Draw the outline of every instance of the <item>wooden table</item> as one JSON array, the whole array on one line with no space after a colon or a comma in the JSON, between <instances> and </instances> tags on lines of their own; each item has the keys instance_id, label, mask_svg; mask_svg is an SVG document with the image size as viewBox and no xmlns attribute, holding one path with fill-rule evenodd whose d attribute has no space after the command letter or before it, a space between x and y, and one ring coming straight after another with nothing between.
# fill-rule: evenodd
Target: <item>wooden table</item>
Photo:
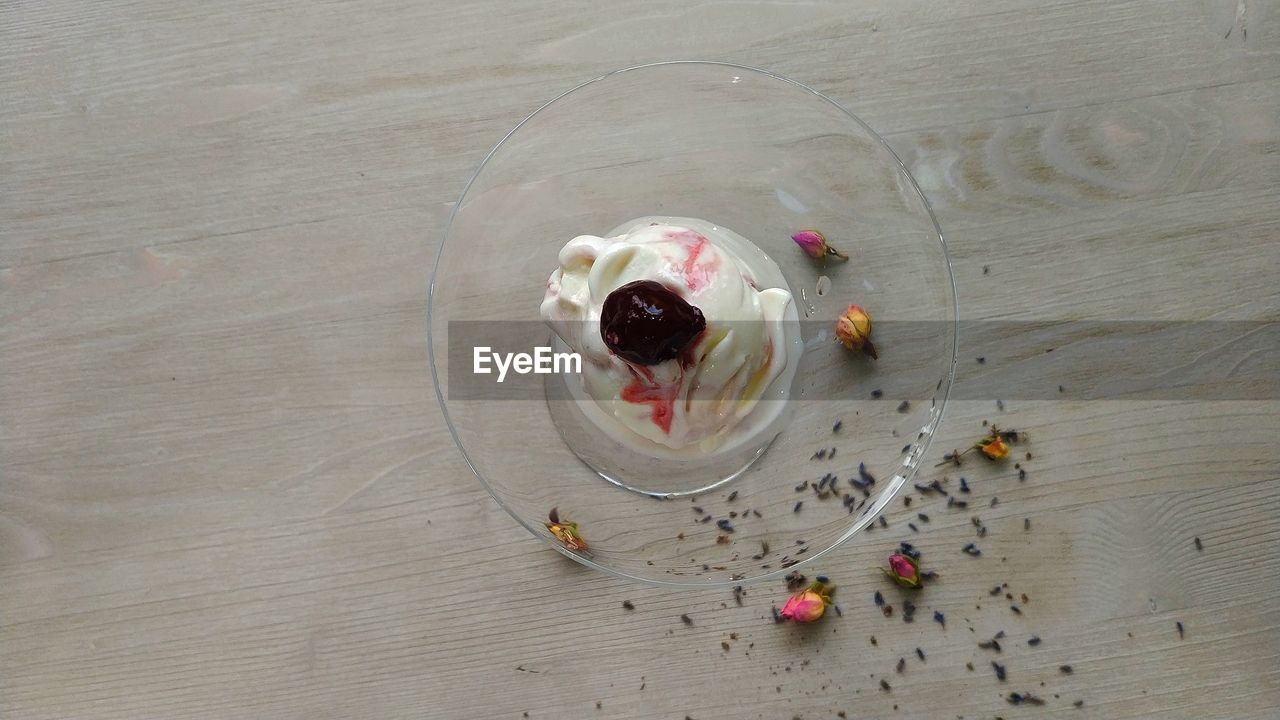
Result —
<instances>
[{"instance_id":1,"label":"wooden table","mask_svg":"<svg viewBox=\"0 0 1280 720\"><path fill-rule=\"evenodd\" d=\"M675 57L719 58L772 69L830 93L887 136L921 182L951 242L963 317L1275 321L1280 304L1280 4L1255 0L730 3L82 2L0 4L0 716L17 718L741 718L913 717L1274 718L1280 715L1280 408L1274 390L1247 401L1010 401L1001 420L1031 432L1036 458L1031 478L999 487L981 560L958 553L974 534L967 515L941 515L920 540L945 577L924 596L949 624L882 618L870 595L884 584L867 571L902 534L848 544L825 567L847 579L837 596L845 613L806 633L767 619L784 590L775 583L750 587L740 609L725 592L671 591L625 584L575 566L536 541L497 508L470 474L444 428L431 387L423 329L426 279L451 203L492 142L547 97L610 68ZM939 446L965 443L992 405L954 402ZM999 349L965 336L960 375ZM1009 692L1032 692L1046 705L1009 705ZM1001 655L975 643L1005 630ZM987 596L1002 581L1014 599Z\"/></svg>"}]
</instances>

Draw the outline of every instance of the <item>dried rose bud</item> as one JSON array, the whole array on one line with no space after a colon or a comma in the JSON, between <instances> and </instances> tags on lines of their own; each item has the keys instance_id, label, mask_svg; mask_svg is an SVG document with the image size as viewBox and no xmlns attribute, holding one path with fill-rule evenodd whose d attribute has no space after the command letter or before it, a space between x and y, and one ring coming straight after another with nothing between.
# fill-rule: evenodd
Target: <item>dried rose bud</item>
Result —
<instances>
[{"instance_id":1,"label":"dried rose bud","mask_svg":"<svg viewBox=\"0 0 1280 720\"><path fill-rule=\"evenodd\" d=\"M848 256L837 249L828 245L824 236L820 231L812 229L805 229L792 235L793 240L806 254L815 259L819 259L829 255L837 257L843 260L847 260Z\"/></svg>"},{"instance_id":2,"label":"dried rose bud","mask_svg":"<svg viewBox=\"0 0 1280 720\"><path fill-rule=\"evenodd\" d=\"M914 588L920 587L921 578L918 563L913 557L897 553L889 555L888 562L888 569L881 569L885 574L903 587Z\"/></svg>"},{"instance_id":3,"label":"dried rose bud","mask_svg":"<svg viewBox=\"0 0 1280 720\"><path fill-rule=\"evenodd\" d=\"M990 460L998 460L1006 458L1009 455L1010 449L1008 444L1003 437L997 434L986 438L978 442L975 446Z\"/></svg>"},{"instance_id":4,"label":"dried rose bud","mask_svg":"<svg viewBox=\"0 0 1280 720\"><path fill-rule=\"evenodd\" d=\"M802 623L813 622L824 616L826 603L820 595L810 590L804 590L789 599L781 610L779 615L784 619Z\"/></svg>"},{"instance_id":5,"label":"dried rose bud","mask_svg":"<svg viewBox=\"0 0 1280 720\"><path fill-rule=\"evenodd\" d=\"M559 516L557 508L553 507L549 513L548 520L543 523L551 533L564 544L567 549L575 551L583 551L587 549L588 545L579 532L577 523L562 520Z\"/></svg>"},{"instance_id":6,"label":"dried rose bud","mask_svg":"<svg viewBox=\"0 0 1280 720\"><path fill-rule=\"evenodd\" d=\"M834 591L835 587L821 581L815 581L806 588L789 598L779 613L780 618L800 623L806 623L815 621L823 617L827 605L831 604L831 595Z\"/></svg>"},{"instance_id":7,"label":"dried rose bud","mask_svg":"<svg viewBox=\"0 0 1280 720\"><path fill-rule=\"evenodd\" d=\"M869 337L872 329L871 319L865 310L856 304L851 304L836 322L835 330L838 340L848 349L863 352L874 359L878 357L876 349Z\"/></svg>"}]
</instances>

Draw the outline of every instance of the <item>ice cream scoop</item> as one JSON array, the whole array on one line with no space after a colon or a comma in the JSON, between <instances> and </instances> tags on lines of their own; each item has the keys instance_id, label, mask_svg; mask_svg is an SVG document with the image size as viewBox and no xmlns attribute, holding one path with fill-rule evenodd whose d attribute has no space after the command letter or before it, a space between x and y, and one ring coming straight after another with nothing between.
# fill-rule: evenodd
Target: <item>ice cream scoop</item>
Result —
<instances>
[{"instance_id":1,"label":"ice cream scoop","mask_svg":"<svg viewBox=\"0 0 1280 720\"><path fill-rule=\"evenodd\" d=\"M610 237L583 235L572 239L559 251L559 266L549 278L540 313L567 346L583 355L579 400L596 405L591 418L614 437L634 447L704 453L715 452L738 434L750 432L764 423L743 421L750 416L774 416L780 409L800 354L796 312L779 270L765 254L738 234L705 221L683 218L641 218Z\"/></svg>"}]
</instances>

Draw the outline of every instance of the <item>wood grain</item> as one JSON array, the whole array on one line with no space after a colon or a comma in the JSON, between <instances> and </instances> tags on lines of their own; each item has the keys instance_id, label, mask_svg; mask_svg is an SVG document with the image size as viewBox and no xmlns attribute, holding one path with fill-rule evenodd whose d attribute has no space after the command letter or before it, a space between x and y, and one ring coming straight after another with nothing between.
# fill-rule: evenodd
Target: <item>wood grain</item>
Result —
<instances>
[{"instance_id":1,"label":"wood grain","mask_svg":"<svg viewBox=\"0 0 1280 720\"><path fill-rule=\"evenodd\" d=\"M525 114L564 88L615 67L683 56L739 61L789 75L833 96L883 132L925 188L951 244L963 315L977 319L1276 320L1280 176L1280 7L1255 0L1141 2L645 3L162 3L146 0L99 4L0 2L0 562L0 715L15 718L675 718L905 717L1274 718L1280 711L1280 406L1275 402L1062 402L954 403L937 450L969 441L987 418L1031 433L1025 483L1008 469L974 468L969 512L917 498L931 522L918 536L901 519L842 549L823 566L837 579L843 615L811 628L775 627L767 617L782 588L752 585L739 608L726 592L674 592L619 583L565 561L528 536L485 495L452 446L431 392L423 332L426 277L450 204L488 147ZM921 597L918 621L884 618L869 600L884 583L870 570L897 539L916 541L944 577ZM1008 682L998 683L976 641L1004 629ZM962 375L993 348L963 338ZM1009 706L1011 691L1036 693L1046 707ZM1006 581L1022 616L987 591ZM968 541L981 542L981 559L959 553ZM975 538L975 514L990 534Z\"/></svg>"}]
</instances>

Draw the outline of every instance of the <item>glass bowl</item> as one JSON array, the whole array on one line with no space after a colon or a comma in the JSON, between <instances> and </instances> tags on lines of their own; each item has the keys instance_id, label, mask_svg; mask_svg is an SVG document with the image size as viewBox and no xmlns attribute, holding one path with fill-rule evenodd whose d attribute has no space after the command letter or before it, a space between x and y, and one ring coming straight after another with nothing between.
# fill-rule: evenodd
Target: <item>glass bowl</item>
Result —
<instances>
[{"instance_id":1,"label":"glass bowl","mask_svg":"<svg viewBox=\"0 0 1280 720\"><path fill-rule=\"evenodd\" d=\"M484 159L453 210L432 277L428 305L428 334L433 376L447 425L469 465L500 506L531 532L576 561L620 576L658 584L702 586L733 585L773 577L812 561L866 528L914 477L943 414L955 367L957 316L954 284L945 244L926 200L900 160L874 131L831 99L799 83L754 68L714 62L667 62L618 70L587 82L553 99L516 126ZM562 245L580 234L602 235L644 216L700 218L743 235L775 262L793 296L801 357L778 417L738 448L704 458L649 457L613 440L585 417L565 389L578 378L535 350L539 347L564 350L538 312ZM871 314L878 359L845 349L835 338L834 321L855 302ZM850 259L810 258L791 238L803 229L818 229ZM511 359L500 383L497 359L527 352L532 366L560 372L521 372ZM573 522L583 543L565 533Z\"/></svg>"}]
</instances>

